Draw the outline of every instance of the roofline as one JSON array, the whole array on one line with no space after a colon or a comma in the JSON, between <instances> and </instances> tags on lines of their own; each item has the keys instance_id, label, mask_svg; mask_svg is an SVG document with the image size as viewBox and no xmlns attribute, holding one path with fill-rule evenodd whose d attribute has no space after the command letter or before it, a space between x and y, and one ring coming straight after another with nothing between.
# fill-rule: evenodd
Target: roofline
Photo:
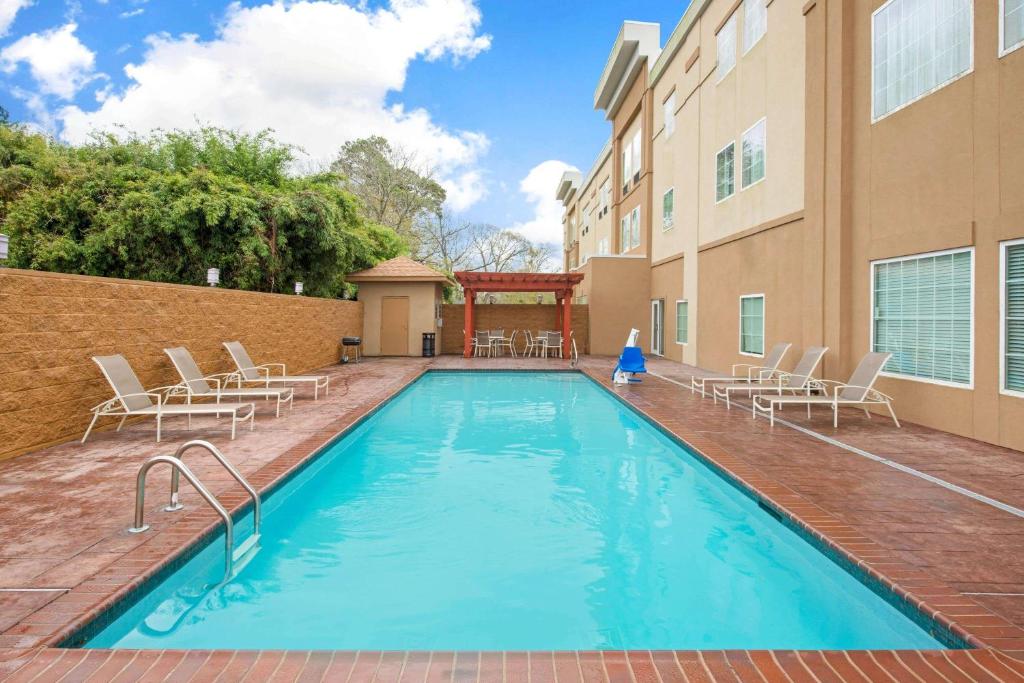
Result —
<instances>
[{"instance_id":1,"label":"roofline","mask_svg":"<svg viewBox=\"0 0 1024 683\"><path fill-rule=\"evenodd\" d=\"M650 87L654 87L659 81L667 66L675 57L692 30L696 27L697 21L709 7L712 0L693 0L666 41L665 45L660 54L654 62L650 71Z\"/></svg>"},{"instance_id":2,"label":"roofline","mask_svg":"<svg viewBox=\"0 0 1024 683\"><path fill-rule=\"evenodd\" d=\"M566 170L562 175L557 186L556 195L556 199L564 204L568 203L575 192L579 188L582 177L578 170Z\"/></svg>"},{"instance_id":3,"label":"roofline","mask_svg":"<svg viewBox=\"0 0 1024 683\"><path fill-rule=\"evenodd\" d=\"M418 276L380 275L376 276L366 275L358 275L354 274L345 278L347 282L352 282L356 283L363 282L426 282L451 283L451 279L441 274L434 276Z\"/></svg>"},{"instance_id":4,"label":"roofline","mask_svg":"<svg viewBox=\"0 0 1024 683\"><path fill-rule=\"evenodd\" d=\"M605 110L607 120L613 118L630 86L640 72L641 66L645 59L649 70L660 53L660 24L650 22L624 21L617 36L598 82L594 95L594 109Z\"/></svg>"},{"instance_id":5,"label":"roofline","mask_svg":"<svg viewBox=\"0 0 1024 683\"><path fill-rule=\"evenodd\" d=\"M580 185L581 191L585 191L595 179L597 172L611 154L612 150L612 140L610 137L605 143L584 179Z\"/></svg>"}]
</instances>

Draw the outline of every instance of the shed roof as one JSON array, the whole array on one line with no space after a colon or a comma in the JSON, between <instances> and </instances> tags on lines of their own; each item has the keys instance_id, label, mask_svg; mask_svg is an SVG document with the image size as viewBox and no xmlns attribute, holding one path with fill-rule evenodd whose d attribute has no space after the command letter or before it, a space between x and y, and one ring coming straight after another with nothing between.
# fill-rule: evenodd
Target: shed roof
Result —
<instances>
[{"instance_id":1,"label":"shed roof","mask_svg":"<svg viewBox=\"0 0 1024 683\"><path fill-rule=\"evenodd\" d=\"M450 283L449 278L442 273L403 255L395 258L379 263L371 268L350 274L346 279L351 282L391 282L395 281L414 282L427 282Z\"/></svg>"}]
</instances>

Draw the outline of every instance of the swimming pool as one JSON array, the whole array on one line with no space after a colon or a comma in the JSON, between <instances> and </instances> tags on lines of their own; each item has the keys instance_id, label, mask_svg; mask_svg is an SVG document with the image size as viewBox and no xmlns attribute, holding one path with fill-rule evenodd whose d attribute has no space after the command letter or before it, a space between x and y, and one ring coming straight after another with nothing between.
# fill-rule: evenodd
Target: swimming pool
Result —
<instances>
[{"instance_id":1,"label":"swimming pool","mask_svg":"<svg viewBox=\"0 0 1024 683\"><path fill-rule=\"evenodd\" d=\"M700 649L923 649L943 647L922 628L601 387L579 373L484 373L428 372L265 501L261 548L230 582L218 587L224 546L212 543L90 638L85 647L156 648L481 650Z\"/></svg>"}]
</instances>

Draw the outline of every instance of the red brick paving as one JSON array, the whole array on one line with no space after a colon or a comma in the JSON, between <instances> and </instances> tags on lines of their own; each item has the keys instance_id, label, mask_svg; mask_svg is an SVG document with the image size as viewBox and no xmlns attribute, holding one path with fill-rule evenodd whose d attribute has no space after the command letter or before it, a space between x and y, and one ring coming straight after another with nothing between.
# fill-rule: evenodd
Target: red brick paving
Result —
<instances>
[{"instance_id":1,"label":"red brick paving","mask_svg":"<svg viewBox=\"0 0 1024 683\"><path fill-rule=\"evenodd\" d=\"M680 681L983 680L1024 681L1024 665L1008 653L1024 651L1024 602L1013 592L1024 592L1024 521L783 427L771 428L740 410L727 411L673 384L651 377L642 384L612 390L824 543L981 649L913 652L617 652L445 653L62 650L51 647L216 526L216 518L185 491L186 513L161 513L168 475L155 470L147 491L152 532L137 537L126 534L135 471L145 458L170 448L154 444L151 424L132 425L119 435L103 433L90 445L65 444L0 463L0 589L52 588L53 592L0 592L0 680L187 680L576 681ZM293 413L277 420L262 406L256 432L217 443L254 485L263 490L289 474L322 445L428 368L565 368L562 361L441 358L433 360L391 359L331 368L333 392L323 401L299 400ZM900 432L851 410L834 432L826 416L786 416L839 439L1015 505L1023 501L1019 454L909 424ZM231 510L246 505L246 499L214 465L194 455L190 464ZM608 359L584 358L582 369L606 386L611 365ZM686 381L688 368L655 360L650 365L661 374ZM205 436L200 420L193 431L169 429L167 444Z\"/></svg>"}]
</instances>

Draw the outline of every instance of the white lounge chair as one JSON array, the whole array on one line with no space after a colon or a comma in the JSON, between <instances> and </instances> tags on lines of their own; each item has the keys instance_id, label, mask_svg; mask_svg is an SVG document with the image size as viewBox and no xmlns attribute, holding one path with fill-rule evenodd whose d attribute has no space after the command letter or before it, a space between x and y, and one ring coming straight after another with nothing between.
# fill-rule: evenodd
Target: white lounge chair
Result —
<instances>
[{"instance_id":1,"label":"white lounge chair","mask_svg":"<svg viewBox=\"0 0 1024 683\"><path fill-rule=\"evenodd\" d=\"M314 400L318 399L318 393L321 388L325 389L325 395L329 393L329 377L322 375L287 375L286 364L278 363L268 363L260 365L255 364L241 343L237 341L223 343L232 358L238 370L233 376L241 387L242 382L259 383L269 388L271 384L312 384L314 389ZM271 368L280 368L281 375L272 374Z\"/></svg>"},{"instance_id":2,"label":"white lounge chair","mask_svg":"<svg viewBox=\"0 0 1024 683\"><path fill-rule=\"evenodd\" d=\"M159 387L148 391L144 389L131 367L121 354L108 356L92 357L115 393L115 397L93 408L93 418L82 439L84 444L99 417L118 416L122 418L117 428L119 432L126 419L133 416L154 416L157 422L156 442L161 440L162 421L165 417L180 416L207 415L231 414L231 438L235 439L237 423L250 421L250 430L254 426L255 404L248 403L167 404L168 394L174 387Z\"/></svg>"},{"instance_id":3,"label":"white lounge chair","mask_svg":"<svg viewBox=\"0 0 1024 683\"><path fill-rule=\"evenodd\" d=\"M184 346L164 349L182 380L176 391L172 389L171 394L185 393L190 403L193 397L214 398L219 403L224 399L255 398L276 399L276 416L280 418L281 403L287 403L291 407L294 394L294 390L288 387L282 388L225 386L237 373L221 373L204 376L191 354Z\"/></svg>"},{"instance_id":4,"label":"white lounge chair","mask_svg":"<svg viewBox=\"0 0 1024 683\"><path fill-rule=\"evenodd\" d=\"M838 427L838 409L844 406L861 407L870 419L870 413L867 408L872 405L884 405L888 410L896 426L901 427L892 406L892 398L872 388L892 354L887 352L872 352L865 355L854 371L848 383L841 383L824 380L812 380L811 390L824 392L821 394L805 395L774 396L765 394L754 397L754 417L758 412L767 414L773 426L776 407L780 408L790 405L807 405L808 418L812 405L827 405L833 409L833 427Z\"/></svg>"},{"instance_id":5,"label":"white lounge chair","mask_svg":"<svg viewBox=\"0 0 1024 683\"><path fill-rule=\"evenodd\" d=\"M731 383L769 380L774 377L783 358L792 345L788 343L779 343L774 345L765 358L763 365L741 363L732 365L731 376L705 377L691 377L691 394L698 390L703 394L708 383ZM745 374L739 374L742 369Z\"/></svg>"},{"instance_id":6,"label":"white lounge chair","mask_svg":"<svg viewBox=\"0 0 1024 683\"><path fill-rule=\"evenodd\" d=\"M719 398L725 400L727 407L731 409L731 394L735 392L748 394L776 392L781 395L785 392L802 392L809 395L811 386L814 379L813 375L828 347L809 347L805 351L797 365L791 373L779 371L770 379L721 384L717 383L713 385L713 392L715 404Z\"/></svg>"}]
</instances>

